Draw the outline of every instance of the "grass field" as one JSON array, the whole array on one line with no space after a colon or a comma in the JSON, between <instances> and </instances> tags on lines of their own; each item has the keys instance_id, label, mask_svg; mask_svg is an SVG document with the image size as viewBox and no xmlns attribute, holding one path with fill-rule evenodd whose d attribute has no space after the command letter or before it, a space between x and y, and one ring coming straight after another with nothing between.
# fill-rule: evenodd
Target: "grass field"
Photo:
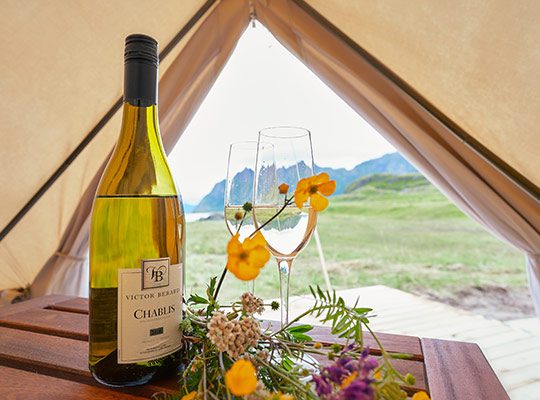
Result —
<instances>
[{"instance_id":1,"label":"grass field","mask_svg":"<svg viewBox=\"0 0 540 400\"><path fill-rule=\"evenodd\" d=\"M414 293L433 293L446 296L472 286L497 286L524 290L527 284L524 269L524 259L521 253L494 237L460 211L422 177L410 176L400 179L375 179L351 193L333 197L329 208L319 216L318 228L332 283L336 289L382 284ZM225 248L229 235L223 221L201 221L187 224L187 282L188 290L200 291L210 276L219 274L225 262ZM325 285L315 245L313 240L301 254L292 267L291 294L305 293L309 284ZM272 260L256 282L256 293L265 298L279 297L277 268ZM229 299L243 285L229 276L225 284L224 297Z\"/></svg>"}]
</instances>

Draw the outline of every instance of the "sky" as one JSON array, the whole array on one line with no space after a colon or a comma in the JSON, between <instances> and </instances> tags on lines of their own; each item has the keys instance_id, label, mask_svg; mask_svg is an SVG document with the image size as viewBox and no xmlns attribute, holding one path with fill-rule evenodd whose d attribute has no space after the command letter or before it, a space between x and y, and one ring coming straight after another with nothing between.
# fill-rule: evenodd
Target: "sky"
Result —
<instances>
[{"instance_id":1,"label":"sky","mask_svg":"<svg viewBox=\"0 0 540 400\"><path fill-rule=\"evenodd\" d=\"M396 150L364 120L333 92L312 72L287 50L261 25L257 24L255 28L250 26L240 40L237 47L211 90L168 158L173 175L185 203L196 204L211 190L215 183L225 178L229 145L234 142L248 140L257 140L259 130L265 127L278 126L299 126L311 130L315 163L320 166L351 168L364 161Z\"/></svg>"}]
</instances>

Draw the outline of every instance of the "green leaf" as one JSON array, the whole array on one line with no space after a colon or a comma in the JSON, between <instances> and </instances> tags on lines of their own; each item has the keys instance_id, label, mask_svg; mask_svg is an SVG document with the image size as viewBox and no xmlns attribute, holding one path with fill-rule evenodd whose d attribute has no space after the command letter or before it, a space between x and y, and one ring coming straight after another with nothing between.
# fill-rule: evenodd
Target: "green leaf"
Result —
<instances>
[{"instance_id":1,"label":"green leaf","mask_svg":"<svg viewBox=\"0 0 540 400\"><path fill-rule=\"evenodd\" d=\"M291 333L297 332L298 333L305 333L311 331L313 328L313 326L306 324L301 324L303 325L298 325L287 328L287 331Z\"/></svg>"},{"instance_id":2,"label":"green leaf","mask_svg":"<svg viewBox=\"0 0 540 400\"><path fill-rule=\"evenodd\" d=\"M311 341L313 340L310 336L303 333L296 332L292 332L291 335L297 343L298 342L302 342Z\"/></svg>"},{"instance_id":3,"label":"green leaf","mask_svg":"<svg viewBox=\"0 0 540 400\"><path fill-rule=\"evenodd\" d=\"M359 314L366 314L372 311L374 309L370 308L354 308L354 311Z\"/></svg>"},{"instance_id":4,"label":"green leaf","mask_svg":"<svg viewBox=\"0 0 540 400\"><path fill-rule=\"evenodd\" d=\"M217 277L215 276L211 278L206 291L208 299L212 300L213 298L213 293L214 295L217 279Z\"/></svg>"},{"instance_id":5,"label":"green leaf","mask_svg":"<svg viewBox=\"0 0 540 400\"><path fill-rule=\"evenodd\" d=\"M285 369L285 370L289 371L293 369L295 364L293 362L288 356L284 356L282 360L281 364Z\"/></svg>"},{"instance_id":6,"label":"green leaf","mask_svg":"<svg viewBox=\"0 0 540 400\"><path fill-rule=\"evenodd\" d=\"M207 304L209 303L207 299L203 298L203 297L196 294L191 294L190 299L189 297L188 302L196 304Z\"/></svg>"}]
</instances>

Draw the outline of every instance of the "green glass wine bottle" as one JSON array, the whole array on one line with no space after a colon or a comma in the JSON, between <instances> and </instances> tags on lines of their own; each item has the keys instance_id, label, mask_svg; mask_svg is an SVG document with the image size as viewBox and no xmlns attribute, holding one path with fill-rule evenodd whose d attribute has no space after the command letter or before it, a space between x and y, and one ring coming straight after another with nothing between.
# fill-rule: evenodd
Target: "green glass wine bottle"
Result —
<instances>
[{"instance_id":1,"label":"green glass wine bottle","mask_svg":"<svg viewBox=\"0 0 540 400\"><path fill-rule=\"evenodd\" d=\"M184 218L182 203L168 166L159 131L157 104L158 62L157 42L148 36L136 34L126 37L125 58L123 119L119 138L111 158L101 178L94 202L90 233L90 302L89 325L89 368L96 380L104 384L114 386L131 386L145 383L161 372L175 370L180 363L183 349L179 326L182 316L182 306L185 247Z\"/></svg>"}]
</instances>

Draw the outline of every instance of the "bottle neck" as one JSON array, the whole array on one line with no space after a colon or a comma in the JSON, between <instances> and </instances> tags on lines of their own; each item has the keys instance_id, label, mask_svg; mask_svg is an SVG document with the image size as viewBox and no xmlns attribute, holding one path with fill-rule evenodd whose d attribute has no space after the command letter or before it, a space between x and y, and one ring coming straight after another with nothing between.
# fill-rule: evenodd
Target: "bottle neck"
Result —
<instances>
[{"instance_id":1,"label":"bottle neck","mask_svg":"<svg viewBox=\"0 0 540 400\"><path fill-rule=\"evenodd\" d=\"M158 67L149 63L132 61L125 63L124 70L124 102L137 107L148 107L153 105L157 105L158 83Z\"/></svg>"},{"instance_id":2,"label":"bottle neck","mask_svg":"<svg viewBox=\"0 0 540 400\"><path fill-rule=\"evenodd\" d=\"M148 62L132 60L124 63L124 100L123 115L121 133L119 139L119 146L124 145L128 147L134 144L139 147L157 147L152 150L163 151L160 134L159 135L157 104L158 76L158 70L157 65Z\"/></svg>"},{"instance_id":3,"label":"bottle neck","mask_svg":"<svg viewBox=\"0 0 540 400\"><path fill-rule=\"evenodd\" d=\"M158 109L156 104L145 106L136 106L125 100L123 107L122 123L121 127L120 136L118 142L119 146L125 145L129 147L136 146L158 146L161 151L162 149L161 137L159 132L158 117Z\"/></svg>"}]
</instances>

